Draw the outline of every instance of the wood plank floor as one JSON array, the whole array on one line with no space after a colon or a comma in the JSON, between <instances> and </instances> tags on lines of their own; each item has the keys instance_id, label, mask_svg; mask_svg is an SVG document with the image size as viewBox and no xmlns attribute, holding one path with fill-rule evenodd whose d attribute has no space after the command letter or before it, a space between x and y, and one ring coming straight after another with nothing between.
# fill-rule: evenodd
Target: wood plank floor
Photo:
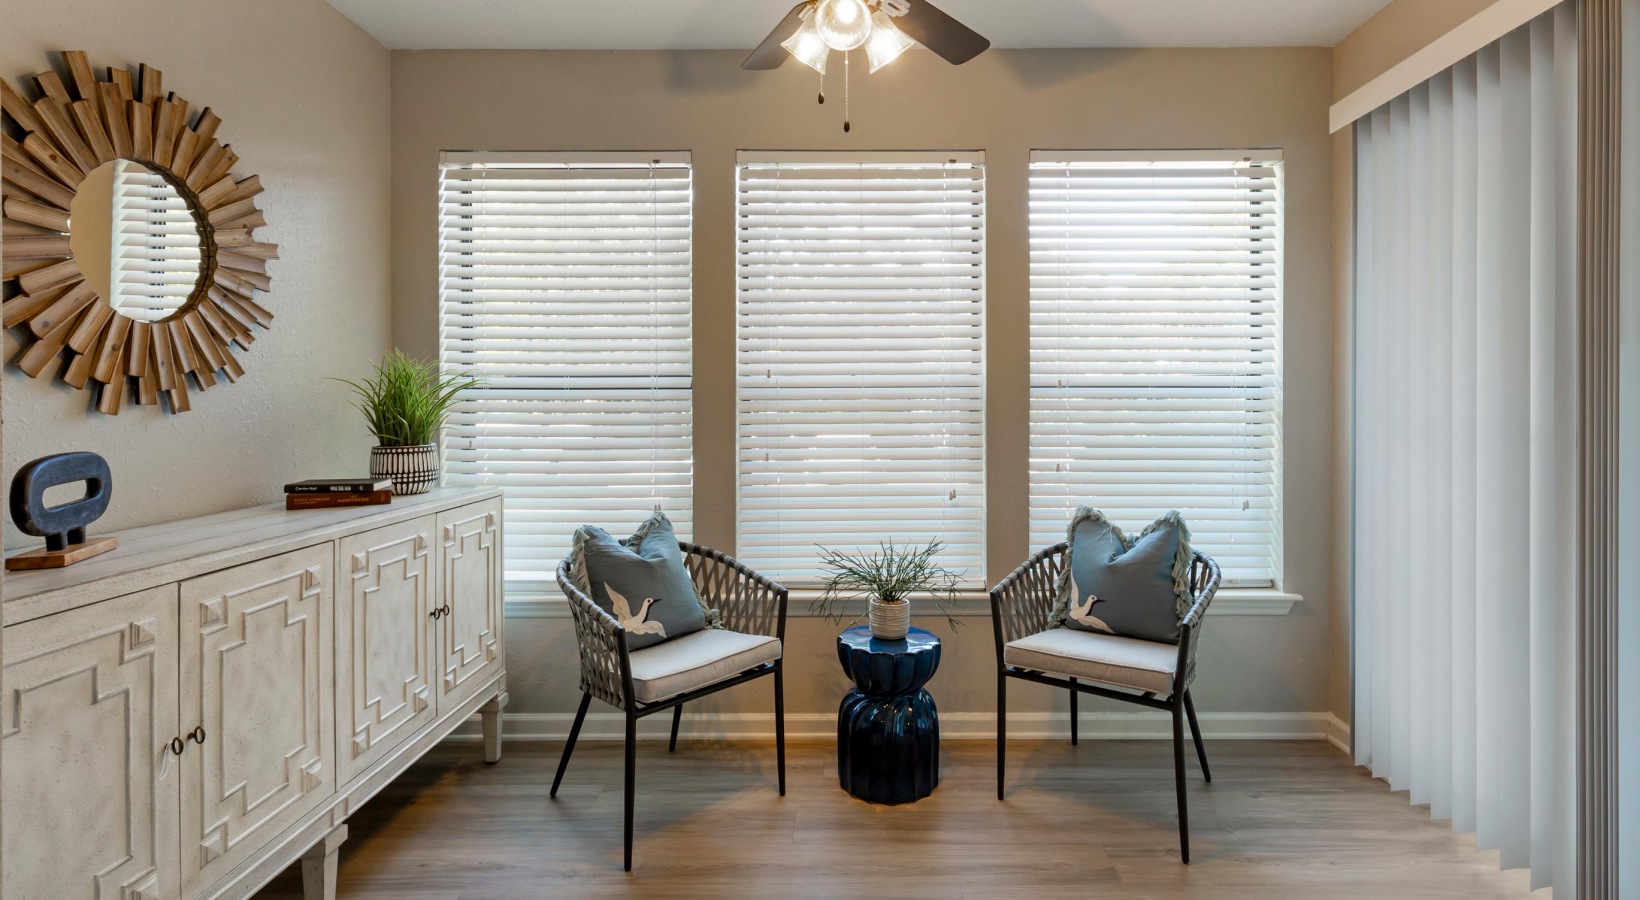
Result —
<instances>
[{"instance_id":1,"label":"wood plank floor","mask_svg":"<svg viewBox=\"0 0 1640 900\"><path fill-rule=\"evenodd\" d=\"M1016 742L1011 746L1007 801L994 797L994 744L947 741L943 746L942 784L932 797L908 807L873 807L838 790L832 745L792 743L787 797L775 792L773 749L769 744L685 742L671 755L660 741L639 744L635 871L621 871L621 745L582 743L555 802L547 796L561 745L512 742L501 765L485 766L476 744L446 744L417 765L353 818L342 853L340 897L374 900L516 900L553 897L727 898L1114 898L1239 900L1528 897L1526 873L1497 871L1497 853L1476 853L1473 843L1369 777L1326 743L1209 742L1213 784L1191 769L1192 865L1179 865L1170 747L1158 742ZM300 867L289 870L259 895L260 900L290 900L301 895Z\"/></svg>"}]
</instances>

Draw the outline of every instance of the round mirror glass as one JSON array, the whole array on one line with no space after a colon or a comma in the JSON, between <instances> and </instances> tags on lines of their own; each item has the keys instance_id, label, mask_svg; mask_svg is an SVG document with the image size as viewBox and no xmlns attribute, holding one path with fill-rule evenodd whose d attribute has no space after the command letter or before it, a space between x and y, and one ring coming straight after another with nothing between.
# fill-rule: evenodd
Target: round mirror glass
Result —
<instances>
[{"instance_id":1,"label":"round mirror glass","mask_svg":"<svg viewBox=\"0 0 1640 900\"><path fill-rule=\"evenodd\" d=\"M191 203L164 175L141 162L121 159L102 165L87 176L78 189L70 210L70 245L76 265L93 290L116 311L136 321L151 322L163 321L183 312L203 276L204 248L199 224Z\"/></svg>"}]
</instances>

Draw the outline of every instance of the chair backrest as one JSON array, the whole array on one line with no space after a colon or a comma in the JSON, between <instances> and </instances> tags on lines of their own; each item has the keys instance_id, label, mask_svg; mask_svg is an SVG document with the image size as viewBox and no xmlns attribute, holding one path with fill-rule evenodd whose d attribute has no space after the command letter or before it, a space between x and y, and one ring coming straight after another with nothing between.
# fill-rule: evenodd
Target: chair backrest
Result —
<instances>
[{"instance_id":1,"label":"chair backrest","mask_svg":"<svg viewBox=\"0 0 1640 900\"><path fill-rule=\"evenodd\" d=\"M1194 599L1193 605L1186 615L1182 624L1188 628L1188 645L1181 659L1185 664L1179 672L1188 674L1193 670L1207 611L1221 582L1221 571L1215 560L1199 551L1194 554L1191 576L1191 588Z\"/></svg>"},{"instance_id":2,"label":"chair backrest","mask_svg":"<svg viewBox=\"0 0 1640 900\"><path fill-rule=\"evenodd\" d=\"M581 663L581 689L618 708L624 708L626 692L624 686L629 668L624 629L616 618L601 608L575 584L570 572L570 560L566 557L559 565L556 573L558 585L566 597L571 611Z\"/></svg>"}]
</instances>

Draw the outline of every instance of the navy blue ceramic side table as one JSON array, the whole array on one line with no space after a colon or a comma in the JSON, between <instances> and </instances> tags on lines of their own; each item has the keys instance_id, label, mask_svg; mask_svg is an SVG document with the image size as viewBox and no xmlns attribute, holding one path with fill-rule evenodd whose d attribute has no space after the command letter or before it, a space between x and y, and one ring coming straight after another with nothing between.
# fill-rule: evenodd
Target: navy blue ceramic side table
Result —
<instances>
[{"instance_id":1,"label":"navy blue ceramic side table","mask_svg":"<svg viewBox=\"0 0 1640 900\"><path fill-rule=\"evenodd\" d=\"M867 625L846 629L838 638L838 653L843 669L857 684L843 699L838 716L838 769L841 788L856 797L873 803L894 804L912 802L930 795L939 782L937 711L932 697L923 687L937 670L941 653L940 638L925 630L912 627L905 640L887 641L873 638Z\"/></svg>"}]
</instances>

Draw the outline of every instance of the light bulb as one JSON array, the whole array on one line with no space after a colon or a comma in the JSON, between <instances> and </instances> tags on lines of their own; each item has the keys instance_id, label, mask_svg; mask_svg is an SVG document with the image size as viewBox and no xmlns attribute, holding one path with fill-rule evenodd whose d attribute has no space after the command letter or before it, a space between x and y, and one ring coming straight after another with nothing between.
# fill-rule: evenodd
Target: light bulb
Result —
<instances>
[{"instance_id":1,"label":"light bulb","mask_svg":"<svg viewBox=\"0 0 1640 900\"><path fill-rule=\"evenodd\" d=\"M867 42L872 30L872 18L864 0L821 0L813 17L821 37L830 48L844 52L855 50Z\"/></svg>"},{"instance_id":2,"label":"light bulb","mask_svg":"<svg viewBox=\"0 0 1640 900\"><path fill-rule=\"evenodd\" d=\"M830 50L818 31L814 14L805 17L798 31L781 44L794 58L824 75Z\"/></svg>"},{"instance_id":3,"label":"light bulb","mask_svg":"<svg viewBox=\"0 0 1640 900\"><path fill-rule=\"evenodd\" d=\"M887 14L880 9L872 17L873 28L865 47L870 63L870 72L874 73L895 60L909 48L916 45L915 41L895 26Z\"/></svg>"}]
</instances>

